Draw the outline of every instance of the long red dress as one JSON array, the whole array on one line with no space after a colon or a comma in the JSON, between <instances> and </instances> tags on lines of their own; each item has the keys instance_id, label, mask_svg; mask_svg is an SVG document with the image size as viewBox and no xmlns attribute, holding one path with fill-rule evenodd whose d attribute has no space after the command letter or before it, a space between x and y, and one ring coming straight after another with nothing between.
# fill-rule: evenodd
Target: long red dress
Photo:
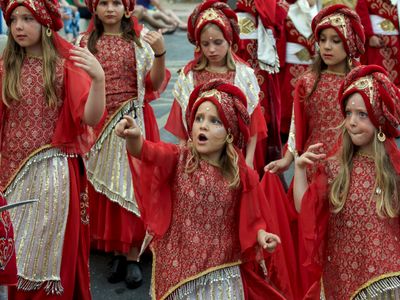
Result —
<instances>
[{"instance_id":1,"label":"long red dress","mask_svg":"<svg viewBox=\"0 0 400 300\"><path fill-rule=\"evenodd\" d=\"M271 213L266 201L258 198L262 196L258 184L258 174L245 165L243 155L239 158L241 185L239 189L228 188L229 183L222 175L221 170L205 161L201 160L197 169L192 173L187 173L185 169L191 153L188 147L169 144L144 141L140 161L130 157L133 180L140 210L148 232L154 236L151 246L153 253L153 264L151 294L154 299L165 299L170 295L180 296L185 295L197 295L198 299L224 299L235 296L240 299L258 299L283 299L281 295L263 279L258 279L257 273L246 258L250 259L259 229L266 228L265 210ZM244 267L240 271L237 267L243 263ZM147 195L152 195L149 200L143 199ZM253 280L247 280L249 276L254 276ZM151 175L152 181L147 180Z\"/></svg>"},{"instance_id":2,"label":"long red dress","mask_svg":"<svg viewBox=\"0 0 400 300\"><path fill-rule=\"evenodd\" d=\"M360 17L365 30L366 39L367 41L365 46L366 50L365 54L361 57L364 64L374 64L379 65L386 69L389 78L398 86L400 86L400 32L398 10L398 4L394 4L394 6L390 0L357 0L356 11ZM370 47L368 42L371 36L375 35L382 39L384 43L384 47L378 48Z\"/></svg>"},{"instance_id":3,"label":"long red dress","mask_svg":"<svg viewBox=\"0 0 400 300\"><path fill-rule=\"evenodd\" d=\"M133 41L127 41L120 35L103 34L99 39L96 46L98 51L95 55L104 69L106 80L106 106L108 114L107 120L96 143L90 151L87 163L89 186L89 193L91 217L91 230L92 248L108 252L115 251L127 254L133 246L140 246L145 233L134 195L125 147L125 141L117 137L114 132L115 124L127 113L134 117L144 133L146 138L153 141L159 141L159 132L153 110L149 102L155 99L165 88L169 78L168 72L159 91L153 91L149 74L152 62L153 52L148 44L141 40L143 47L137 47ZM84 36L80 42L82 46L86 45L88 36Z\"/></svg>"},{"instance_id":4,"label":"long red dress","mask_svg":"<svg viewBox=\"0 0 400 300\"><path fill-rule=\"evenodd\" d=\"M21 98L7 107L1 101L0 108L1 132L0 138L1 152L1 162L0 187L10 203L28 199L39 199L38 203L26 205L15 208L10 212L15 231L18 274L18 286L9 288L9 299L91 299L88 263L89 259L89 219L88 212L87 183L82 160L80 156L88 150L94 140L92 133L82 120L86 101L90 86L90 79L85 72L77 68L68 60L58 59L56 69L56 85L57 105L51 106L46 104L43 86L42 59L28 56L24 59L21 72Z\"/></svg>"},{"instance_id":5,"label":"long red dress","mask_svg":"<svg viewBox=\"0 0 400 300\"><path fill-rule=\"evenodd\" d=\"M299 220L302 243L306 254L303 258L303 262L311 272L315 282L319 282L322 275L323 288L326 299L367 299L373 296L383 299L387 296L397 298L400 294L399 284L400 280L400 228L399 217L390 218L378 216L374 199L376 195L376 174L374 158L358 154L354 155L350 178L350 185L344 208L338 213L333 213L328 197L331 182L337 176L340 166L338 161L335 157L328 160L320 166L307 191L304 195Z\"/></svg>"}]
</instances>

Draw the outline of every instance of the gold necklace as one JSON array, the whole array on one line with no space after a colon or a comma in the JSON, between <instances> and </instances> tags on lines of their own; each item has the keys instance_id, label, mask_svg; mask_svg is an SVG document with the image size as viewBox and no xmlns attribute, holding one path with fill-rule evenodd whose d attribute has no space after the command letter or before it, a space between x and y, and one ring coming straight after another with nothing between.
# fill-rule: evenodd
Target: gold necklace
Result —
<instances>
[{"instance_id":1,"label":"gold necklace","mask_svg":"<svg viewBox=\"0 0 400 300\"><path fill-rule=\"evenodd\" d=\"M206 69L205 70L212 73L227 73L229 71L227 67L225 66L221 67L214 69L216 68L212 68L208 66L204 68Z\"/></svg>"},{"instance_id":2,"label":"gold necklace","mask_svg":"<svg viewBox=\"0 0 400 300\"><path fill-rule=\"evenodd\" d=\"M107 36L122 36L122 33L121 32L117 33L113 33L105 32L103 34Z\"/></svg>"}]
</instances>

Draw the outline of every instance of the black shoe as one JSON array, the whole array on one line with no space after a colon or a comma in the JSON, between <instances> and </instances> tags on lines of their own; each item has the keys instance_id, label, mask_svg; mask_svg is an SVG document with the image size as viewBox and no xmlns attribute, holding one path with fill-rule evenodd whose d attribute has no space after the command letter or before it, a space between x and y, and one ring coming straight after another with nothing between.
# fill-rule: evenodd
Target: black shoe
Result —
<instances>
[{"instance_id":1,"label":"black shoe","mask_svg":"<svg viewBox=\"0 0 400 300\"><path fill-rule=\"evenodd\" d=\"M111 262L110 274L107 279L109 283L117 283L123 281L125 278L127 270L127 264L126 257L121 255L116 255L118 256L114 256L112 261Z\"/></svg>"},{"instance_id":2,"label":"black shoe","mask_svg":"<svg viewBox=\"0 0 400 300\"><path fill-rule=\"evenodd\" d=\"M127 270L125 280L126 285L128 289L135 289L141 286L143 279L142 271L141 267L138 262L134 261L128 261L127 264Z\"/></svg>"}]
</instances>

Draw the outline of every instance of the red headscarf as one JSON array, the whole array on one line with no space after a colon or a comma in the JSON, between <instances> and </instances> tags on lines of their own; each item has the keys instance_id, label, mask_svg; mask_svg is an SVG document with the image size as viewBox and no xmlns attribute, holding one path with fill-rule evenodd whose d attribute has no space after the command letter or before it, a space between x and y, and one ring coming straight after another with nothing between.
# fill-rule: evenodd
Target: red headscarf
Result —
<instances>
[{"instance_id":1,"label":"red headscarf","mask_svg":"<svg viewBox=\"0 0 400 300\"><path fill-rule=\"evenodd\" d=\"M188 38L191 43L198 46L200 42L200 34L205 25L212 23L219 27L228 43L232 45L236 49L239 39L240 31L236 14L227 4L216 0L208 0L198 5L189 17L188 26Z\"/></svg>"},{"instance_id":2,"label":"red headscarf","mask_svg":"<svg viewBox=\"0 0 400 300\"><path fill-rule=\"evenodd\" d=\"M210 82L196 87L191 94L186 112L186 116L189 134L191 133L196 112L200 104L207 101L212 102L216 107L226 130L232 134L234 139L232 143L239 148L243 148L247 143L250 132L249 128L250 118L246 108L247 104L246 97L240 89L223 80L214 80Z\"/></svg>"},{"instance_id":3,"label":"red headscarf","mask_svg":"<svg viewBox=\"0 0 400 300\"><path fill-rule=\"evenodd\" d=\"M10 0L12 1L4 0L0 0L1 9L2 9L6 23L9 27L11 21L10 19L12 11L18 6L23 6L27 8L32 14L38 22L44 26L49 28L54 31L58 31L63 27L63 23L61 17L60 10L60 6L58 0Z\"/></svg>"},{"instance_id":4,"label":"red headscarf","mask_svg":"<svg viewBox=\"0 0 400 300\"><path fill-rule=\"evenodd\" d=\"M400 123L400 106L398 102L400 98L400 91L389 79L386 72L382 67L376 65L360 66L354 69L348 74L339 91L339 99L342 113L345 115L345 100L351 95L358 92L362 97L366 106L369 118L376 128L386 135L385 147L398 174L400 174L400 153L394 139L400 135L399 127Z\"/></svg>"},{"instance_id":5,"label":"red headscarf","mask_svg":"<svg viewBox=\"0 0 400 300\"><path fill-rule=\"evenodd\" d=\"M133 29L135 32L137 37L138 35L139 37L142 27L138 22L137 18L134 17L132 13L134 9L136 1L134 0L122 0L122 2L125 8L125 11L130 14L130 18L132 21L133 25ZM85 3L89 10L92 14L92 19L88 27L87 32L89 32L93 31L94 27L93 20L95 11L99 2L99 0L85 0Z\"/></svg>"},{"instance_id":6,"label":"red headscarf","mask_svg":"<svg viewBox=\"0 0 400 300\"><path fill-rule=\"evenodd\" d=\"M365 52L364 43L365 45L365 37L364 28L359 17L356 12L344 5L339 4L337 5L333 5L321 10L314 18L312 22L312 28L315 38L319 42L321 31L327 28L333 28L342 40L347 54L357 65L358 63L353 59L358 57Z\"/></svg>"}]
</instances>

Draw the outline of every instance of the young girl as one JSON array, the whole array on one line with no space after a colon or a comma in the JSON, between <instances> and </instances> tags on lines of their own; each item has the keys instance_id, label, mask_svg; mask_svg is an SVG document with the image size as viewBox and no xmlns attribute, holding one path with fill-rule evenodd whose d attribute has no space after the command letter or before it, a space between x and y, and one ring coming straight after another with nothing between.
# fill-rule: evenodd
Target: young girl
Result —
<instances>
[{"instance_id":1,"label":"young girl","mask_svg":"<svg viewBox=\"0 0 400 300\"><path fill-rule=\"evenodd\" d=\"M108 280L113 283L124 280L129 288L134 288L140 286L142 279L141 271L136 261L137 257L137 248L141 243L144 236L144 227L139 218L139 214L131 183L128 161L125 152L125 141L116 137L113 129L122 116L128 113L137 117L138 124L145 134L146 139L153 141L159 141L159 133L153 110L149 102L156 99L165 88L169 79L169 73L165 68L165 47L161 33L155 32L146 32L139 27L136 20L131 15L135 5L135 0L87 0L87 6L93 14L93 26L89 27L88 33L81 38L80 45L85 46L97 57L105 72L106 80L106 106L108 114L107 121L101 129L101 133L96 143L89 154L87 165L89 184L89 199L91 203L91 226L92 246L97 249L108 252L114 252L121 254L115 257Z\"/></svg>"},{"instance_id":2,"label":"young girl","mask_svg":"<svg viewBox=\"0 0 400 300\"><path fill-rule=\"evenodd\" d=\"M90 148L94 141L93 130L88 126L94 126L101 120L105 106L105 76L100 64L88 50L71 46L56 33L62 26L58 1L46 0L0 2L10 31L0 70L2 77L2 100L0 104L1 135L0 189L11 203L19 199L39 199L38 203L13 208L10 212L15 231L18 274L18 285L9 289L9 299L90 299L88 260L89 252L88 202L86 192L86 178L81 156Z\"/></svg>"},{"instance_id":3,"label":"young girl","mask_svg":"<svg viewBox=\"0 0 400 300\"><path fill-rule=\"evenodd\" d=\"M306 174L306 167L324 158L325 154L318 151L322 143L311 145L306 152L296 160L294 183L294 193L296 208L300 213L300 227L304 242L307 263L315 282L319 282L322 276L323 291L326 299L400 299L400 227L399 223L400 203L399 193L400 173L400 152L395 142L394 138L399 136L400 110L398 103L400 92L388 78L385 71L380 67L372 65L358 67L348 74L339 93L341 111L345 119L342 125L342 139L339 151L319 165L318 171L309 186Z\"/></svg>"},{"instance_id":4,"label":"young girl","mask_svg":"<svg viewBox=\"0 0 400 300\"><path fill-rule=\"evenodd\" d=\"M358 0L355 8L361 19L364 26L367 39L366 44L366 52L364 56L362 56L362 62L365 64L375 64L384 67L388 73L389 78L398 86L400 86L400 53L398 50L400 46L399 4L399 0L381 0L377 1L373 0Z\"/></svg>"},{"instance_id":5,"label":"young girl","mask_svg":"<svg viewBox=\"0 0 400 300\"><path fill-rule=\"evenodd\" d=\"M298 0L289 6L288 15L285 20L283 32L279 43L282 44L280 54L280 70L279 74L281 99L281 111L280 130L282 141L286 143L289 132L292 114L293 101L296 82L312 63L315 55L315 41L311 27L312 20L318 12L317 6L314 0Z\"/></svg>"},{"instance_id":6,"label":"young girl","mask_svg":"<svg viewBox=\"0 0 400 300\"><path fill-rule=\"evenodd\" d=\"M305 74L298 80L295 90L292 121L286 153L282 159L272 162L266 166L265 170L275 173L285 171L297 155L302 153L310 145L320 141L323 145L320 151L326 153L330 152L339 134L338 127L341 122L341 117L337 99L338 88L343 81L346 73L354 66L358 64L356 60L364 51L365 36L359 17L355 12L343 5L334 5L320 11L313 20L312 29L319 46L319 51L311 70Z\"/></svg>"},{"instance_id":7,"label":"young girl","mask_svg":"<svg viewBox=\"0 0 400 300\"><path fill-rule=\"evenodd\" d=\"M151 295L153 299L244 299L245 295L250 299L283 299L280 295L269 286L265 280L244 276L255 274L248 265L240 265L253 255L256 239L261 247L271 252L279 242L278 236L264 231L266 225L261 213L267 201L259 199L258 174L247 166L240 149L245 145L249 136L249 126L250 120L246 107L246 98L240 89L223 81L216 80L197 87L191 94L186 115L190 140L182 146L160 143L156 144L143 139L141 132L131 117L126 117L116 127L116 134L126 139L127 149L130 156L135 192L144 195L153 195L147 199L137 197L142 217L149 233L154 237L151 246L153 253L153 267Z\"/></svg>"},{"instance_id":8,"label":"young girl","mask_svg":"<svg viewBox=\"0 0 400 300\"><path fill-rule=\"evenodd\" d=\"M231 10L227 4L215 0L211 0L198 5L189 18L188 31L188 37L190 42L196 45L195 58L186 65L181 72L173 92L175 99L165 128L181 140L186 141L188 137L187 126L183 117L187 109L189 96L195 87L216 78L227 80L241 89L246 94L248 101L248 111L251 116L251 138L246 148L246 160L249 166L254 166L258 169L262 169L263 155L259 154L254 157L257 140L263 140L266 136L266 128L259 104L259 88L253 70L240 60L234 53L236 51L239 38L239 30L235 13Z\"/></svg>"}]
</instances>

